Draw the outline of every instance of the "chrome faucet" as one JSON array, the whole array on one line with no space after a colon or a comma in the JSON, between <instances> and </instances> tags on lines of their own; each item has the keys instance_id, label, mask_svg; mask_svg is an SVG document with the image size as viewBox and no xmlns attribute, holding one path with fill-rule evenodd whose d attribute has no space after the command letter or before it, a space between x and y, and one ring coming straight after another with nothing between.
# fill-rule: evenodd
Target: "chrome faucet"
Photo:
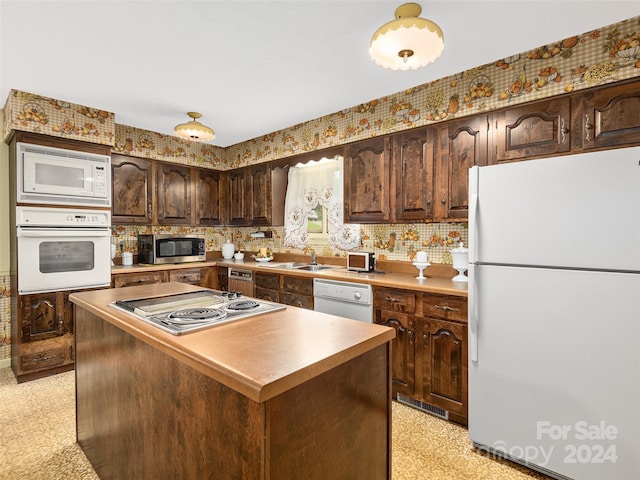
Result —
<instances>
[{"instance_id":1,"label":"chrome faucet","mask_svg":"<svg viewBox=\"0 0 640 480\"><path fill-rule=\"evenodd\" d=\"M315 251L312 251L311 254L311 265L317 265L317 259Z\"/></svg>"}]
</instances>

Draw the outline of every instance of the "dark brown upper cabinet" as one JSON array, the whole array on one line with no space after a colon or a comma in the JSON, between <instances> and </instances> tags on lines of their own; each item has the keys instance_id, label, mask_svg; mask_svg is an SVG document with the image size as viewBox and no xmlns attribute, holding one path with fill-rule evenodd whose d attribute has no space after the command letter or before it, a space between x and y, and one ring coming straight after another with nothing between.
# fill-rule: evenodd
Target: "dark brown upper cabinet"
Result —
<instances>
[{"instance_id":1,"label":"dark brown upper cabinet","mask_svg":"<svg viewBox=\"0 0 640 480\"><path fill-rule=\"evenodd\" d=\"M496 164L529 158L569 152L571 148L571 131L570 98L561 98L552 100L523 105L498 112L489 116L489 127L493 135L492 141L489 150L489 164Z\"/></svg>"},{"instance_id":2,"label":"dark brown upper cabinet","mask_svg":"<svg viewBox=\"0 0 640 480\"><path fill-rule=\"evenodd\" d=\"M223 225L224 221L224 198L223 175L218 171L198 168L195 172L196 180L195 196L194 203L196 206L195 224L206 226Z\"/></svg>"},{"instance_id":3,"label":"dark brown upper cabinet","mask_svg":"<svg viewBox=\"0 0 640 480\"><path fill-rule=\"evenodd\" d=\"M576 125L578 125L574 139L575 149L592 149L627 146L640 144L640 82L634 82L588 91L573 98L573 109Z\"/></svg>"},{"instance_id":4,"label":"dark brown upper cabinet","mask_svg":"<svg viewBox=\"0 0 640 480\"><path fill-rule=\"evenodd\" d=\"M245 168L226 172L226 180L227 202L226 206L227 210L227 223L230 225L248 225L249 221L249 210L247 206L247 201L249 188L248 186L247 172Z\"/></svg>"},{"instance_id":5,"label":"dark brown upper cabinet","mask_svg":"<svg viewBox=\"0 0 640 480\"><path fill-rule=\"evenodd\" d=\"M395 194L394 203L394 221L422 221L433 218L434 157L433 140L433 130L429 128L421 128L394 136L392 144L393 181Z\"/></svg>"},{"instance_id":6,"label":"dark brown upper cabinet","mask_svg":"<svg viewBox=\"0 0 640 480\"><path fill-rule=\"evenodd\" d=\"M434 217L438 220L462 220L468 218L468 172L469 168L476 165L481 166L487 164L487 146L488 128L486 114L475 117L468 117L444 123L437 128L438 139L437 143L436 190L437 194L434 207Z\"/></svg>"},{"instance_id":7,"label":"dark brown upper cabinet","mask_svg":"<svg viewBox=\"0 0 640 480\"><path fill-rule=\"evenodd\" d=\"M272 187L271 166L267 163L263 163L249 168L248 172L249 190L250 197L247 202L250 209L249 221L251 225L271 225L272 208L272 200L273 192Z\"/></svg>"},{"instance_id":8,"label":"dark brown upper cabinet","mask_svg":"<svg viewBox=\"0 0 640 480\"><path fill-rule=\"evenodd\" d=\"M346 146L344 165L344 178L345 222L362 223L387 222L391 220L390 195L390 137L378 137Z\"/></svg>"},{"instance_id":9,"label":"dark brown upper cabinet","mask_svg":"<svg viewBox=\"0 0 640 480\"><path fill-rule=\"evenodd\" d=\"M153 168L154 164L152 160L112 154L111 164L112 172L112 223L117 224L151 224L153 211L153 193L154 183Z\"/></svg>"},{"instance_id":10,"label":"dark brown upper cabinet","mask_svg":"<svg viewBox=\"0 0 640 480\"><path fill-rule=\"evenodd\" d=\"M268 226L273 225L284 225L284 208L286 191L288 179L288 171L286 168L276 167L268 163L262 163L248 168L250 198L247 201L250 208L249 221L250 225Z\"/></svg>"},{"instance_id":11,"label":"dark brown upper cabinet","mask_svg":"<svg viewBox=\"0 0 640 480\"><path fill-rule=\"evenodd\" d=\"M157 221L160 224L171 225L188 225L192 224L192 168L176 164L162 162L157 165L156 185L157 197Z\"/></svg>"}]
</instances>

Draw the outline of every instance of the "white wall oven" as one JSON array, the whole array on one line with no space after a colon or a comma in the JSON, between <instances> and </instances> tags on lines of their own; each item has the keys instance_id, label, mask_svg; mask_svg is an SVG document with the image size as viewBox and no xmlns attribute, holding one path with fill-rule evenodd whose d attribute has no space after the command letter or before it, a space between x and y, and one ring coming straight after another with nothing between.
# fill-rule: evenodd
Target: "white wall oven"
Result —
<instances>
[{"instance_id":1,"label":"white wall oven","mask_svg":"<svg viewBox=\"0 0 640 480\"><path fill-rule=\"evenodd\" d=\"M106 210L95 210L17 206L16 211L17 246L18 260L18 294L26 294L65 290L102 287L110 285L110 247L111 241L110 212Z\"/></svg>"},{"instance_id":2,"label":"white wall oven","mask_svg":"<svg viewBox=\"0 0 640 480\"><path fill-rule=\"evenodd\" d=\"M98 207L111 207L111 160L110 156L18 142L17 147L17 204L38 204Z\"/></svg>"}]
</instances>

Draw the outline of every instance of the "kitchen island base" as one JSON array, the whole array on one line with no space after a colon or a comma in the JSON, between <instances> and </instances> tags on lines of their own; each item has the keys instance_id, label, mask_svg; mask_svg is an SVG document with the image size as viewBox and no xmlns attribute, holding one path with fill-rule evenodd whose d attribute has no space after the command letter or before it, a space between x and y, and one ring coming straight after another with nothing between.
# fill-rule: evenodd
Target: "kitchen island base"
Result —
<instances>
[{"instance_id":1,"label":"kitchen island base","mask_svg":"<svg viewBox=\"0 0 640 480\"><path fill-rule=\"evenodd\" d=\"M159 479L163 478L206 479L390 479L391 408L390 395L389 343L382 344L305 382L264 401L255 401L115 326L76 304L76 349L77 439L101 479Z\"/></svg>"}]
</instances>

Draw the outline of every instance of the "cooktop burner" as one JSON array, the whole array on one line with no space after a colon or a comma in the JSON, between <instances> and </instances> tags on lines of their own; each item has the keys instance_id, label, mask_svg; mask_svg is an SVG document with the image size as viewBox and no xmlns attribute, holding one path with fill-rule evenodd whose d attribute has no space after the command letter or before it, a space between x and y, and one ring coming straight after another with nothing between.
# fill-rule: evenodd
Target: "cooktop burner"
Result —
<instances>
[{"instance_id":1,"label":"cooktop burner","mask_svg":"<svg viewBox=\"0 0 640 480\"><path fill-rule=\"evenodd\" d=\"M112 306L122 310L137 318L175 335L179 335L196 331L215 325L264 313L285 309L284 305L263 300L244 298L238 299L242 295L235 292L223 292L212 290L199 290L197 291L160 297L139 298L112 302Z\"/></svg>"},{"instance_id":2,"label":"cooktop burner","mask_svg":"<svg viewBox=\"0 0 640 480\"><path fill-rule=\"evenodd\" d=\"M252 310L259 307L259 303L253 300L247 300L242 300L234 302L227 304L225 308L229 310Z\"/></svg>"},{"instance_id":3,"label":"cooktop burner","mask_svg":"<svg viewBox=\"0 0 640 480\"><path fill-rule=\"evenodd\" d=\"M187 324L200 323L204 321L217 320L227 317L227 313L225 310L218 308L188 308L186 309L180 310L170 313L165 320L170 323L183 324Z\"/></svg>"}]
</instances>

